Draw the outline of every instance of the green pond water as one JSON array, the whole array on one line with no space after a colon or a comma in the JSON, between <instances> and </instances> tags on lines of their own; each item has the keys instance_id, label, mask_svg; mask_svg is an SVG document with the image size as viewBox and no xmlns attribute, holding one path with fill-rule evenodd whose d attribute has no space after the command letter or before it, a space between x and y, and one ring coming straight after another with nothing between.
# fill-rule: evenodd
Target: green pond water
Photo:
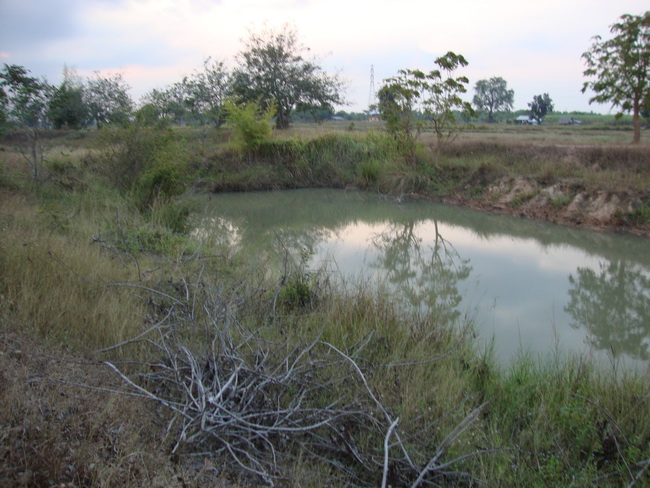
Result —
<instances>
[{"instance_id":1,"label":"green pond water","mask_svg":"<svg viewBox=\"0 0 650 488\"><path fill-rule=\"evenodd\" d=\"M564 352L586 354L605 365L644 370L650 367L650 241L632 236L585 231L421 201L402 201L365 192L323 189L219 194L195 198L199 208L194 225L197 236L247 248L252 258L281 270L288 256L295 262L305 255L310 269L327 269L333 277L351 284L359 280L387 286L396 300L416 310L434 309L437 316L461 325L472 322L479 344L493 344L497 358L504 364L523 351L542 356Z\"/></svg>"}]
</instances>

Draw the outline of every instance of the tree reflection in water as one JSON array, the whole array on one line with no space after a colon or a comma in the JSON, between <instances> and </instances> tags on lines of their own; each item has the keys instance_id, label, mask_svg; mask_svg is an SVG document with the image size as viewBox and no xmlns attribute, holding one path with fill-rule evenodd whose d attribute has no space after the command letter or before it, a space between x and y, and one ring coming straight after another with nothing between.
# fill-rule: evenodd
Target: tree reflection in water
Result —
<instances>
[{"instance_id":1,"label":"tree reflection in water","mask_svg":"<svg viewBox=\"0 0 650 488\"><path fill-rule=\"evenodd\" d=\"M430 311L443 323L449 323L456 320L460 315L458 308L462 298L458 288L459 281L466 279L472 270L468 259L462 259L454 247L440 234L437 221L419 221L412 220L405 222L391 222L384 231L374 236L372 242L378 251L379 257L371 266L384 269L389 283L398 290L395 296L402 297L415 310ZM416 225L434 225L435 238L431 246L423 246L422 232L416 233Z\"/></svg>"},{"instance_id":2,"label":"tree reflection in water","mask_svg":"<svg viewBox=\"0 0 650 488\"><path fill-rule=\"evenodd\" d=\"M646 270L637 264L622 260L614 260L607 263L600 262L600 273L588 268L577 268L577 276L570 275L569 280L572 287L569 291L569 301L565 309L572 317L571 327L576 328L584 327L588 334L587 339L589 345L599 350L610 350L615 358L622 352L635 359L650 360L650 278Z\"/></svg>"}]
</instances>

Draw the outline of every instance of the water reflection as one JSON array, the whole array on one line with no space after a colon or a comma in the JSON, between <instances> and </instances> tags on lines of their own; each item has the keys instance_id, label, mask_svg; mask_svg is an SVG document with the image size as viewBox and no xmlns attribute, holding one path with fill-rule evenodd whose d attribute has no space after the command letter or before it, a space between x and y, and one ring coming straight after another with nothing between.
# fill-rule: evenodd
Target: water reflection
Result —
<instances>
[{"instance_id":1,"label":"water reflection","mask_svg":"<svg viewBox=\"0 0 650 488\"><path fill-rule=\"evenodd\" d=\"M544 354L554 349L589 352L607 362L610 356L635 361L635 367L645 367L650 355L650 241L632 237L570 229L524 220L484 214L465 209L422 202L406 202L401 204L370 194L332 190L300 190L279 192L214 195L205 200L206 210L197 217L197 234L248 248L251 256L275 257L279 267L288 253L299 257L304 249L315 254L311 263L315 268L327 261L346 278L362 277L388 283L398 299L416 309L433 309L442 320L460 320L465 314L474 317L476 330L486 341L493 338L498 355L506 362L522 348Z\"/></svg>"},{"instance_id":2,"label":"water reflection","mask_svg":"<svg viewBox=\"0 0 650 488\"><path fill-rule=\"evenodd\" d=\"M633 358L644 360L649 360L650 332L650 279L647 269L626 260L617 260L609 262L600 262L599 271L587 268L578 268L575 277L572 273L569 277L571 285L569 292L569 302L566 307L573 320L571 326L575 328L584 328L588 333L587 338L591 346L598 350L611 350L615 358L624 353Z\"/></svg>"},{"instance_id":3,"label":"water reflection","mask_svg":"<svg viewBox=\"0 0 650 488\"><path fill-rule=\"evenodd\" d=\"M431 225L434 230L434 241L427 246L423 245L423 231L416 231L416 222L411 220L403 223L388 223L384 231L372 236L371 241L377 252L377 259L369 265L381 269L387 280L397 292L396 296L407 301L412 308L433 310L441 322L457 321L461 313L458 307L462 300L457 283L469 277L471 270L468 259L462 259L454 247L441 235L437 221L426 221L424 225Z\"/></svg>"}]
</instances>

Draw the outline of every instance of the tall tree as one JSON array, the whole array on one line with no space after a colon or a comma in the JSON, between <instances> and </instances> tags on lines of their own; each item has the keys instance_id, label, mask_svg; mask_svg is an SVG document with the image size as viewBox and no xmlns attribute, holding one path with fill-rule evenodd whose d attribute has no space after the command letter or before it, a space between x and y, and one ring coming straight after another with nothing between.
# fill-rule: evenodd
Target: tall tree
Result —
<instances>
[{"instance_id":1,"label":"tall tree","mask_svg":"<svg viewBox=\"0 0 650 488\"><path fill-rule=\"evenodd\" d=\"M63 82L58 87L54 88L49 101L49 107L48 114L55 128L59 129L64 128L78 129L84 127L88 121L88 108L84 101L83 93L84 89L83 83L73 70L64 65L63 76Z\"/></svg>"},{"instance_id":2,"label":"tall tree","mask_svg":"<svg viewBox=\"0 0 650 488\"><path fill-rule=\"evenodd\" d=\"M473 102L477 109L483 111L487 111L489 122L494 122L494 114L495 112L512 110L514 99L514 90L508 89L506 80L500 77L493 77L488 80L479 80L474 87L475 93L473 98Z\"/></svg>"},{"instance_id":3,"label":"tall tree","mask_svg":"<svg viewBox=\"0 0 650 488\"><path fill-rule=\"evenodd\" d=\"M125 82L121 74L116 74L112 76L103 76L97 71L94 78L88 80L86 89L84 93L91 118L96 122L98 128L105 124L124 124L128 121L133 109L133 102L129 94L129 87Z\"/></svg>"},{"instance_id":4,"label":"tall tree","mask_svg":"<svg viewBox=\"0 0 650 488\"><path fill-rule=\"evenodd\" d=\"M531 113L532 117L536 119L541 125L545 116L550 113L554 110L554 106L553 102L548 93L544 93L543 95L534 95L532 102L528 103Z\"/></svg>"},{"instance_id":5,"label":"tall tree","mask_svg":"<svg viewBox=\"0 0 650 488\"><path fill-rule=\"evenodd\" d=\"M582 55L587 67L583 75L592 78L583 84L582 92L591 89L595 94L589 102L608 103L620 108L619 117L626 113L633 112L633 143L639 143L641 132L640 113L645 108L650 108L650 10L641 15L622 15L619 21L611 26L610 30L614 37L606 41L596 35L590 49Z\"/></svg>"},{"instance_id":6,"label":"tall tree","mask_svg":"<svg viewBox=\"0 0 650 488\"><path fill-rule=\"evenodd\" d=\"M184 81L175 83L169 87L158 90L154 89L150 92L144 95L141 100L142 106L150 106L146 111L150 112L149 117L153 117L158 122L172 122L178 124L183 123L187 110L186 106L187 90L186 83Z\"/></svg>"},{"instance_id":7,"label":"tall tree","mask_svg":"<svg viewBox=\"0 0 650 488\"><path fill-rule=\"evenodd\" d=\"M291 112L298 104L303 111L309 106L327 107L344 102L341 94L342 84L337 75L325 73L315 59L305 59L302 54L308 50L299 44L295 29L285 24L280 31L267 30L259 34L252 33L246 44L245 50L238 55L239 66L233 72L233 90L238 99L243 102L260 101L266 108L274 104L276 111L276 126L279 130L288 128L291 121Z\"/></svg>"},{"instance_id":8,"label":"tall tree","mask_svg":"<svg viewBox=\"0 0 650 488\"><path fill-rule=\"evenodd\" d=\"M475 112L470 103L463 100L462 95L466 93L469 80L465 75L455 76L456 70L468 66L468 61L461 55L450 51L433 62L439 67L428 73L422 86L425 90L426 98L422 101L425 115L432 125L437 139L437 144L436 148L438 157L443 145L455 139L460 128L457 117L465 119L475 116Z\"/></svg>"},{"instance_id":9,"label":"tall tree","mask_svg":"<svg viewBox=\"0 0 650 488\"><path fill-rule=\"evenodd\" d=\"M385 80L385 84L378 94L380 115L386 122L387 129L397 140L401 144L407 159L411 164L415 164L415 139L424 125L432 128L437 139L436 156L438 157L444 144L455 138L459 129L457 122L458 113L462 117L466 118L476 114L470 104L462 99L461 95L467 92L466 86L470 81L464 76L454 76L456 69L467 66L468 62L462 55L449 52L434 61L438 68L426 73L420 70L399 70L399 76ZM423 113L424 122L416 122L413 113L417 109Z\"/></svg>"},{"instance_id":10,"label":"tall tree","mask_svg":"<svg viewBox=\"0 0 650 488\"><path fill-rule=\"evenodd\" d=\"M224 106L226 99L230 93L231 78L225 66L224 62L212 59L209 57L204 61L202 70L196 72L185 80L187 95L187 105L196 118L204 118L214 123L216 127L220 127L225 121L225 111Z\"/></svg>"},{"instance_id":11,"label":"tall tree","mask_svg":"<svg viewBox=\"0 0 650 488\"><path fill-rule=\"evenodd\" d=\"M380 117L385 121L386 130L395 140L406 161L415 166L416 142L423 125L421 121L417 121L414 112L416 108L421 94L409 70L400 70L398 76L386 80L377 94Z\"/></svg>"},{"instance_id":12,"label":"tall tree","mask_svg":"<svg viewBox=\"0 0 650 488\"><path fill-rule=\"evenodd\" d=\"M4 69L0 73L0 102L2 106L3 118L8 125L19 130L23 138L19 145L21 153L27 162L33 179L39 180L44 160L44 149L39 130L47 123L47 113L48 99L52 88L47 82L39 80L29 75L29 70L21 66L4 64Z\"/></svg>"}]
</instances>

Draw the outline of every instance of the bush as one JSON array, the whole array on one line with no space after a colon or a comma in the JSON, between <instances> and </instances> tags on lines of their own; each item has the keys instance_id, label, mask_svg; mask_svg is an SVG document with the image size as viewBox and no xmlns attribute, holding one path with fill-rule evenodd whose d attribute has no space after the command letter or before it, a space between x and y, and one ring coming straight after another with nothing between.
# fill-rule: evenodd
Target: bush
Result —
<instances>
[{"instance_id":1,"label":"bush","mask_svg":"<svg viewBox=\"0 0 650 488\"><path fill-rule=\"evenodd\" d=\"M134 124L124 129L107 129L101 139L99 160L100 170L117 189L132 192L136 198L136 203L143 209L151 208L156 199L168 200L184 191L187 181L188 167L186 154L183 150L179 138L170 130L144 127L138 124Z\"/></svg>"},{"instance_id":2,"label":"bush","mask_svg":"<svg viewBox=\"0 0 650 488\"><path fill-rule=\"evenodd\" d=\"M264 112L257 102L251 102L246 104L238 105L231 101L227 101L225 105L225 109L227 113L226 119L233 127L234 140L233 142L236 148L242 152L252 152L258 149L262 144L270 139L272 132L270 121L273 116L275 111L275 107L270 107Z\"/></svg>"}]
</instances>

